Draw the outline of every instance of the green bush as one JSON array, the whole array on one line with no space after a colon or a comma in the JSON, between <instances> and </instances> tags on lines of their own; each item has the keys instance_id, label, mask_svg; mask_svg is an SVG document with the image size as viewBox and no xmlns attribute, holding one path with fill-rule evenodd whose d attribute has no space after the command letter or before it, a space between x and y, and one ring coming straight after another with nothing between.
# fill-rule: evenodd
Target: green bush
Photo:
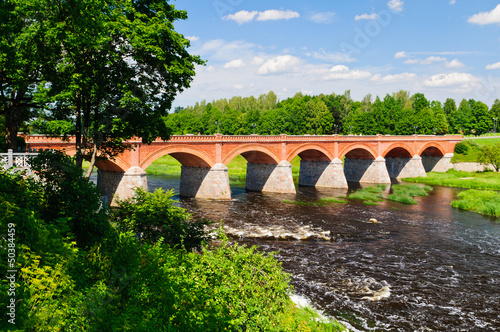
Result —
<instances>
[{"instance_id":1,"label":"green bush","mask_svg":"<svg viewBox=\"0 0 500 332\"><path fill-rule=\"evenodd\" d=\"M103 205L100 192L94 184L82 176L82 170L75 166L74 160L60 151L51 150L42 152L30 160L31 167L40 179L39 183L42 187L44 194L44 198L40 208L41 218L50 223L57 225L63 233L71 232L75 237L78 245L84 247L100 241L109 228L109 223L107 210Z\"/></svg>"},{"instance_id":2,"label":"green bush","mask_svg":"<svg viewBox=\"0 0 500 332\"><path fill-rule=\"evenodd\" d=\"M454 153L460 154L467 155L469 151L469 145L464 142L460 142L455 145Z\"/></svg>"},{"instance_id":3,"label":"green bush","mask_svg":"<svg viewBox=\"0 0 500 332\"><path fill-rule=\"evenodd\" d=\"M113 220L124 229L131 230L139 234L143 240L149 243L157 243L162 237L164 243L174 246L182 244L187 250L195 249L199 249L204 241L209 240L209 234L204 231L204 226L211 223L206 218L196 222L190 221L191 217L186 209L174 205L176 202L170 198L175 194L173 190L165 191L158 189L152 193L137 187L134 197L119 202L117 208L113 208Z\"/></svg>"}]
</instances>

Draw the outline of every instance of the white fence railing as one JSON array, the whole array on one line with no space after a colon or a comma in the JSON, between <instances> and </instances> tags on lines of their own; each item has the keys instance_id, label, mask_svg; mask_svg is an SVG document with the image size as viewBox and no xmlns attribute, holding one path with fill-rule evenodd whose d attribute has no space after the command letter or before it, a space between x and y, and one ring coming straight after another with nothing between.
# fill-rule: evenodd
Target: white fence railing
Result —
<instances>
[{"instance_id":1,"label":"white fence railing","mask_svg":"<svg viewBox=\"0 0 500 332\"><path fill-rule=\"evenodd\" d=\"M30 165L29 164L29 157L38 155L38 153L31 152L25 153L14 153L12 149L9 149L7 153L0 153L0 165L7 169L14 167L20 169L29 169Z\"/></svg>"}]
</instances>

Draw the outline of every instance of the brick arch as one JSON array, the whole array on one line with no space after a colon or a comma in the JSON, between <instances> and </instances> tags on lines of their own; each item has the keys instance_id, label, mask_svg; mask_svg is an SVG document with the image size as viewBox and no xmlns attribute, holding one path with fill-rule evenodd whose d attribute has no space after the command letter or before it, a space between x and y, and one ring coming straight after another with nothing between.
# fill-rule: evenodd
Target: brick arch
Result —
<instances>
[{"instance_id":1,"label":"brick arch","mask_svg":"<svg viewBox=\"0 0 500 332\"><path fill-rule=\"evenodd\" d=\"M104 160L96 160L95 165L96 168L103 171L126 172L130 167L130 165L120 157L115 157L113 161L108 159ZM70 156L76 156L76 147L73 145L70 146L64 147L61 150L65 153ZM90 158L85 158L85 160L90 161Z\"/></svg>"},{"instance_id":2,"label":"brick arch","mask_svg":"<svg viewBox=\"0 0 500 332\"><path fill-rule=\"evenodd\" d=\"M333 157L331 153L326 149L319 145L313 144L305 144L300 146L289 154L286 161L290 162L295 156L299 155L302 160L315 161L332 161Z\"/></svg>"},{"instance_id":3,"label":"brick arch","mask_svg":"<svg viewBox=\"0 0 500 332\"><path fill-rule=\"evenodd\" d=\"M385 158L389 155L389 157L407 157L409 156L404 156L404 152L407 152L410 156L410 158L414 156L415 154L412 148L407 145L403 143L395 143L391 145L383 152L382 156Z\"/></svg>"},{"instance_id":4,"label":"brick arch","mask_svg":"<svg viewBox=\"0 0 500 332\"><path fill-rule=\"evenodd\" d=\"M247 161L251 163L262 164L279 164L280 160L273 151L261 145L257 144L247 144L242 146L241 146L232 151L223 159L222 164L226 165L233 159L238 155L242 155Z\"/></svg>"},{"instance_id":5,"label":"brick arch","mask_svg":"<svg viewBox=\"0 0 500 332\"><path fill-rule=\"evenodd\" d=\"M356 150L362 150L360 154L358 154L359 157L353 159L375 159L377 158L377 154L368 146L363 144L358 144L354 143L344 148L339 154L339 159L341 159L348 154Z\"/></svg>"},{"instance_id":6,"label":"brick arch","mask_svg":"<svg viewBox=\"0 0 500 332\"><path fill-rule=\"evenodd\" d=\"M215 161L205 152L197 148L186 146L167 146L156 151L147 156L141 164L140 166L144 171L152 163L159 158L165 155L170 155L178 161L184 166L202 167L206 167L210 168L215 165Z\"/></svg>"},{"instance_id":7,"label":"brick arch","mask_svg":"<svg viewBox=\"0 0 500 332\"><path fill-rule=\"evenodd\" d=\"M419 156L423 156L422 155L427 149L431 149L431 153L427 155L436 156L443 156L446 154L446 150L439 144L435 142L429 142L421 147L418 153Z\"/></svg>"}]
</instances>

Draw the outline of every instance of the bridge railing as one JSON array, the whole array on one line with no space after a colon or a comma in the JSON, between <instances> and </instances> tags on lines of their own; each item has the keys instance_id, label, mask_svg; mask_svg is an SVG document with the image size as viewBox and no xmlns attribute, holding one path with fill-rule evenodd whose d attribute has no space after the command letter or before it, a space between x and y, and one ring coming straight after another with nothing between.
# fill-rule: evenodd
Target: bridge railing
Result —
<instances>
[{"instance_id":1,"label":"bridge railing","mask_svg":"<svg viewBox=\"0 0 500 332\"><path fill-rule=\"evenodd\" d=\"M38 153L32 152L14 153L12 149L9 149L7 153L0 153L0 165L6 169L12 168L13 167L19 169L30 169L29 160L30 157L38 155Z\"/></svg>"}]
</instances>

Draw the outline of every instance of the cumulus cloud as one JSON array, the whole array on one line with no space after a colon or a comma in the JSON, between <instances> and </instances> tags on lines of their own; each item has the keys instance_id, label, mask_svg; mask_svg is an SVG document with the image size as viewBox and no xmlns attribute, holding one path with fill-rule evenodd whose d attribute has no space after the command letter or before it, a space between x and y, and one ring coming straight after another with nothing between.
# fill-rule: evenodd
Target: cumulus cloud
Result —
<instances>
[{"instance_id":1,"label":"cumulus cloud","mask_svg":"<svg viewBox=\"0 0 500 332\"><path fill-rule=\"evenodd\" d=\"M280 10L276 10L272 9L274 10L267 10L263 12L259 12L259 14L257 18L258 21L277 20L281 20L285 19L286 20L300 17L299 13L289 10L284 11Z\"/></svg>"},{"instance_id":2,"label":"cumulus cloud","mask_svg":"<svg viewBox=\"0 0 500 332\"><path fill-rule=\"evenodd\" d=\"M398 13L403 11L403 7L404 3L402 0L390 0L387 4L388 7L393 11Z\"/></svg>"},{"instance_id":3,"label":"cumulus cloud","mask_svg":"<svg viewBox=\"0 0 500 332\"><path fill-rule=\"evenodd\" d=\"M498 62L496 63L487 65L485 68L485 69L489 70L500 69L500 62Z\"/></svg>"},{"instance_id":4,"label":"cumulus cloud","mask_svg":"<svg viewBox=\"0 0 500 332\"><path fill-rule=\"evenodd\" d=\"M407 53L403 51L399 51L401 52L397 52L394 56L395 59L402 58L406 58L410 56L408 55L407 54Z\"/></svg>"},{"instance_id":5,"label":"cumulus cloud","mask_svg":"<svg viewBox=\"0 0 500 332\"><path fill-rule=\"evenodd\" d=\"M227 62L224 66L224 68L228 69L231 68L240 68L245 66L245 64L242 59L237 59Z\"/></svg>"},{"instance_id":6,"label":"cumulus cloud","mask_svg":"<svg viewBox=\"0 0 500 332\"><path fill-rule=\"evenodd\" d=\"M457 59L453 59L452 61L448 61L448 59L444 57L436 56L430 56L424 59L418 59L412 58L404 52L400 52L396 53L395 58L409 58L403 63L410 64L415 64L428 65L436 63L442 63L448 68L457 68L464 67L463 63Z\"/></svg>"},{"instance_id":7,"label":"cumulus cloud","mask_svg":"<svg viewBox=\"0 0 500 332\"><path fill-rule=\"evenodd\" d=\"M186 36L185 38L192 42L197 41L200 39L199 37L195 36Z\"/></svg>"},{"instance_id":8,"label":"cumulus cloud","mask_svg":"<svg viewBox=\"0 0 500 332\"><path fill-rule=\"evenodd\" d=\"M379 15L375 13L369 14L365 13L363 14L354 16L356 21L361 20L377 20L379 17Z\"/></svg>"},{"instance_id":9,"label":"cumulus cloud","mask_svg":"<svg viewBox=\"0 0 500 332\"><path fill-rule=\"evenodd\" d=\"M406 72L399 74L382 76L381 74L377 74L373 76L370 80L375 82L386 83L391 83L398 82L407 81L415 79L417 75L413 73L408 73Z\"/></svg>"},{"instance_id":10,"label":"cumulus cloud","mask_svg":"<svg viewBox=\"0 0 500 332\"><path fill-rule=\"evenodd\" d=\"M278 74L288 72L293 72L298 70L298 66L301 62L299 58L289 55L283 55L272 58L268 60L259 68L257 72L259 75L263 75Z\"/></svg>"},{"instance_id":11,"label":"cumulus cloud","mask_svg":"<svg viewBox=\"0 0 500 332\"><path fill-rule=\"evenodd\" d=\"M311 15L309 18L312 22L322 24L327 24L332 22L335 16L335 13L333 12L319 12L321 13L316 13Z\"/></svg>"},{"instance_id":12,"label":"cumulus cloud","mask_svg":"<svg viewBox=\"0 0 500 332\"><path fill-rule=\"evenodd\" d=\"M327 73L324 77L325 80L349 80L368 79L373 75L367 71L357 70L350 70L347 66L343 65L336 65L331 68L328 74Z\"/></svg>"},{"instance_id":13,"label":"cumulus cloud","mask_svg":"<svg viewBox=\"0 0 500 332\"><path fill-rule=\"evenodd\" d=\"M486 12L481 12L472 16L468 19L468 22L471 23L482 25L491 24L495 23L500 24L500 5L499 3L492 11Z\"/></svg>"},{"instance_id":14,"label":"cumulus cloud","mask_svg":"<svg viewBox=\"0 0 500 332\"><path fill-rule=\"evenodd\" d=\"M299 13L289 10L284 11L282 10L267 10L262 12L254 11L248 12L250 11L243 10L236 13L227 15L222 18L225 20L231 20L236 22L240 25L245 23L252 22L255 18L257 21L280 20L286 20L300 17Z\"/></svg>"},{"instance_id":15,"label":"cumulus cloud","mask_svg":"<svg viewBox=\"0 0 500 332\"><path fill-rule=\"evenodd\" d=\"M463 73L453 72L455 73L444 74L440 74L434 75L424 81L423 85L430 87L445 87L457 85L469 85L478 83L479 79L472 75L467 73Z\"/></svg>"}]
</instances>

